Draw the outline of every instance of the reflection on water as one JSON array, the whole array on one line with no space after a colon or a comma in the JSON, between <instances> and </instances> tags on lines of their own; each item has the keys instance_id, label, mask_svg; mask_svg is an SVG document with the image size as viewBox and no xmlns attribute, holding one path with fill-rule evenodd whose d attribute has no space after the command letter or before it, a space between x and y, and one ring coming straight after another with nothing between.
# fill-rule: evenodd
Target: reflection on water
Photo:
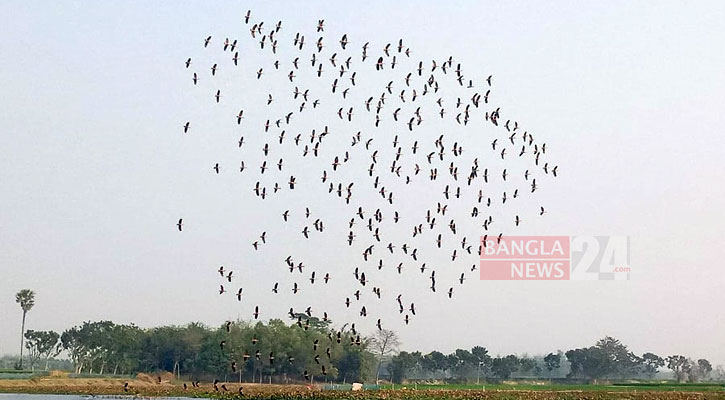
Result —
<instances>
[{"instance_id":1,"label":"reflection on water","mask_svg":"<svg viewBox=\"0 0 725 400\"><path fill-rule=\"evenodd\" d=\"M142 399L147 397L116 395L99 395L95 396L65 395L31 394L12 394L0 393L0 400L78 400L101 399ZM154 397L153 400L192 400L188 398L170 397Z\"/></svg>"}]
</instances>

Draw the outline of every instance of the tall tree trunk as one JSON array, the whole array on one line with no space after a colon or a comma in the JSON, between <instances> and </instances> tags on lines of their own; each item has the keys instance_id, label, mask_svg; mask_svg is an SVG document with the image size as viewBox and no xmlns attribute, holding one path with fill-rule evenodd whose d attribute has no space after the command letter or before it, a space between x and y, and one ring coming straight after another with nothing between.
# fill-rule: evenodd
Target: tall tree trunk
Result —
<instances>
[{"instance_id":1,"label":"tall tree trunk","mask_svg":"<svg viewBox=\"0 0 725 400\"><path fill-rule=\"evenodd\" d=\"M379 361L376 373L376 384L379 384L379 378L381 366L383 361L383 357L384 357L387 345L387 339L382 343L379 359Z\"/></svg>"},{"instance_id":2,"label":"tall tree trunk","mask_svg":"<svg viewBox=\"0 0 725 400\"><path fill-rule=\"evenodd\" d=\"M21 336L20 357L19 366L21 370L22 369L23 357L24 337L24 329L27 311L24 310L23 313L21 329Z\"/></svg>"}]
</instances>

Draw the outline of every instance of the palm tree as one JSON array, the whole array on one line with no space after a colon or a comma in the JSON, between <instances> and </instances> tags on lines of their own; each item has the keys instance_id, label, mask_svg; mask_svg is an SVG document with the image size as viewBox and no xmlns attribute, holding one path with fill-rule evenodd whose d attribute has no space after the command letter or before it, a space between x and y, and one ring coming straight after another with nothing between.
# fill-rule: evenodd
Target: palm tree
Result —
<instances>
[{"instance_id":1,"label":"palm tree","mask_svg":"<svg viewBox=\"0 0 725 400\"><path fill-rule=\"evenodd\" d=\"M23 289L16 294L16 303L20 304L23 314L21 330L21 338L20 359L19 366L22 370L23 350L23 345L26 315L28 311L30 311L34 305L34 300L35 294L32 290L28 289Z\"/></svg>"}]
</instances>

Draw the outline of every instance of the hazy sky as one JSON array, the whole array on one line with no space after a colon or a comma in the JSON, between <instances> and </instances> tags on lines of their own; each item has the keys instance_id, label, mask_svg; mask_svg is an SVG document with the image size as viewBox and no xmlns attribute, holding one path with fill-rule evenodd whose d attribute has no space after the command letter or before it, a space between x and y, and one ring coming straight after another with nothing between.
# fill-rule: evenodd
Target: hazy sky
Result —
<instances>
[{"instance_id":1,"label":"hazy sky","mask_svg":"<svg viewBox=\"0 0 725 400\"><path fill-rule=\"evenodd\" d=\"M263 304L264 318L283 317L291 295L269 296L272 283L290 278L281 261L286 254L305 255L321 271L330 270L341 283L360 254L328 249L325 242L275 241L272 253L256 254L250 244L265 229L272 238L281 237L287 227L264 211L285 207L282 198L265 203L250 194L253 183L234 175L237 134L195 121L215 120L210 86L208 98L191 95L190 70L198 71L207 85L212 57L228 68L230 54L217 51L223 37L249 38L242 16L250 7L256 20L284 22L283 35L304 30L311 50L316 21L324 17L331 43L345 31L356 49L368 40L377 49L402 37L418 60L444 59L451 55L478 81L493 73L495 101L547 145L547 157L559 166L560 178L547 180L531 208L546 204L547 218L528 218L522 234L627 235L631 238L632 281L494 282L470 278L451 302L427 295L425 279L397 281L392 290L415 294L420 314L412 325L390 324L401 336L404 349L453 351L457 347L487 346L492 353L538 353L591 345L604 335L614 335L635 351L709 358L715 364L725 362L725 274L723 270L724 140L725 67L725 4L721 2L477 2L365 1L357 5L311 1L283 2L77 2L3 1L0 5L0 235L0 354L18 352L21 313L13 294L27 287L38 293L26 327L59 331L86 320L109 319L145 327L198 320L215 326L230 318L250 318L253 303ZM216 294L219 264L229 265L242 278L249 301L242 305ZM303 190L299 194L330 227L348 220L350 213L338 213L329 196L318 198ZM311 299L341 313L352 284L339 293L306 291ZM262 109L249 99L265 99L267 91L239 86L225 91L225 102L238 96L249 101L247 113ZM289 160L300 181L319 177ZM213 34L217 53L203 53L202 40ZM467 154L487 150L489 140L472 141ZM181 125L192 119L193 135L181 136ZM211 166L219 161L228 173L214 176ZM184 233L175 232L175 221L184 216ZM187 56L195 59L192 70L182 68ZM395 306L383 315L399 320Z\"/></svg>"}]
</instances>

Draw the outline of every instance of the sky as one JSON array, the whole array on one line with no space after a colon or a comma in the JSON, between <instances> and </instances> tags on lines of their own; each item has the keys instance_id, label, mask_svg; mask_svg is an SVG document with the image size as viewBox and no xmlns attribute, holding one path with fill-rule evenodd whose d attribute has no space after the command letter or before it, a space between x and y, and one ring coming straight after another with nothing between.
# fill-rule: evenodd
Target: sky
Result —
<instances>
[{"instance_id":1,"label":"sky","mask_svg":"<svg viewBox=\"0 0 725 400\"><path fill-rule=\"evenodd\" d=\"M306 32L311 52L317 20L324 18L331 45L345 32L356 50L366 41L379 53L383 46L402 37L417 61L453 57L477 83L492 75L494 101L547 145L547 158L559 167L559 177L542 179L537 199L520 203L534 211L546 203L546 218L526 217L519 233L529 235L626 235L630 241L630 281L483 281L471 276L450 302L428 295L425 278L389 280L390 290L415 297L419 315L409 327L402 324L395 307L380 312L401 337L402 349L446 352L482 344L493 354L537 354L591 345L606 334L620 339L636 353L681 354L725 364L724 273L722 267L723 178L725 55L719 48L725 41L725 5L721 2L577 2L371 1L352 4L336 2L75 2L5 1L0 4L0 88L0 340L0 354L18 353L21 313L13 294L26 287L36 291L36 304L28 316L28 329L61 331L84 321L105 319L147 327L201 321L213 326L235 318L249 319L254 303L263 304L263 318L284 317L292 294L270 297L272 282L290 279L281 261L287 253L301 256L339 280L338 289L305 292L307 299L339 313L346 312L341 301L355 286L342 284L360 253L331 245L350 216L335 199L301 185L293 214L308 204L329 229L311 242L300 240L276 211L289 207L290 197L279 196L263 201L251 194L253 180L231 172L239 166L238 134L228 128L241 102L249 119L262 118L267 91L283 91L285 79L269 80L261 88L250 75L261 61L258 55L243 59L241 73L227 74L231 55L218 51L223 36L251 42L243 17L248 9L269 28L282 19L282 41L298 31ZM243 303L218 296L218 265L229 265L244 283L247 295ZM390 183L407 209L422 210L426 192L405 192L402 184ZM219 58L224 105L214 109L209 66ZM466 156L489 153L489 139L466 131ZM288 166L302 183L318 179L318 171L288 157ZM250 244L266 229L272 243L267 251L255 252ZM462 217L460 224L474 236L485 233L478 225L466 227ZM216 52L204 51L202 43L211 34ZM333 131L348 129L332 115L329 124ZM200 71L200 87L191 86L190 71ZM331 143L339 154L350 144L346 139ZM192 134L183 136L181 126L191 119ZM431 256L446 275L445 257ZM244 134L252 147L260 143L251 131ZM215 176L211 167L218 161L226 172ZM176 232L175 222L184 217L184 233ZM257 166L257 155L247 158L252 169ZM188 56L194 60L191 70L183 68ZM365 202L382 202L372 194ZM274 107L285 105L280 94ZM393 234L409 235L407 227Z\"/></svg>"}]
</instances>

